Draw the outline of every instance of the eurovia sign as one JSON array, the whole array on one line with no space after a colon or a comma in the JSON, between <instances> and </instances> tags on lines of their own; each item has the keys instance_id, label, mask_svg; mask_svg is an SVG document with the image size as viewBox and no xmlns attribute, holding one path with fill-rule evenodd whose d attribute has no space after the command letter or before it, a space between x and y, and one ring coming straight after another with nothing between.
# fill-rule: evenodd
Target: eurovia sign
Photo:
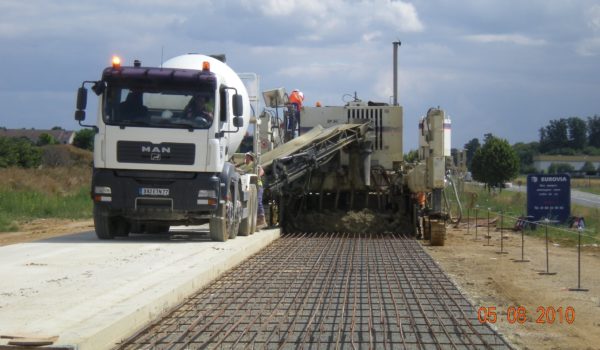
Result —
<instances>
[{"instance_id":1,"label":"eurovia sign","mask_svg":"<svg viewBox=\"0 0 600 350\"><path fill-rule=\"evenodd\" d=\"M571 197L570 176L567 174L532 174L527 176L527 214L536 221L544 219L554 220L564 222L570 217L571 207Z\"/></svg>"}]
</instances>

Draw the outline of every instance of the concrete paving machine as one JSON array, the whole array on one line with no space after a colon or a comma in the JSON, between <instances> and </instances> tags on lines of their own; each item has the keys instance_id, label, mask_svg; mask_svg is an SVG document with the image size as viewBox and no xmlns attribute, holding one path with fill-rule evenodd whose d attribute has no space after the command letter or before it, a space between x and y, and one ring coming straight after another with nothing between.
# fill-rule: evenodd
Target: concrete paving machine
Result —
<instances>
[{"instance_id":1,"label":"concrete paving machine","mask_svg":"<svg viewBox=\"0 0 600 350\"><path fill-rule=\"evenodd\" d=\"M354 101L348 103L344 106L303 107L300 115L299 126L300 136L280 145L265 153L260 161L266 172L266 199L270 204L271 223L279 222L284 232L420 232L435 245L443 245L447 213L442 202L445 183L446 157L450 155L449 144L449 120L441 109L430 109L420 123L420 160L414 164L404 163L402 149L403 107L382 103L364 102L355 97ZM277 123L269 119L262 123L261 133L269 142L268 134L277 135ZM272 118L273 113L269 113L268 118Z\"/></svg>"}]
</instances>

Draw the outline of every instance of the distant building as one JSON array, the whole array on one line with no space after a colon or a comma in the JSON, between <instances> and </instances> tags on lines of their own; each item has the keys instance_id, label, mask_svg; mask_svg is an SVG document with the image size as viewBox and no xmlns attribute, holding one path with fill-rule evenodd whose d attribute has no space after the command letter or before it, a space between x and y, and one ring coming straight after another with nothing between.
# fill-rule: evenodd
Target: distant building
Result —
<instances>
[{"instance_id":1,"label":"distant building","mask_svg":"<svg viewBox=\"0 0 600 350\"><path fill-rule=\"evenodd\" d=\"M25 137L35 143L39 140L40 135L44 134L49 134L61 144L72 144L74 137L75 133L74 131L60 130L47 130L25 129L8 129L0 128L0 137L15 137L13 138Z\"/></svg>"},{"instance_id":2,"label":"distant building","mask_svg":"<svg viewBox=\"0 0 600 350\"><path fill-rule=\"evenodd\" d=\"M553 164L568 164L572 166L576 171L580 170L583 166L588 161L592 163L597 170L600 165L600 156L579 155L577 156L555 155L538 155L533 157L533 165L537 171L542 171L547 172L549 167Z\"/></svg>"}]
</instances>

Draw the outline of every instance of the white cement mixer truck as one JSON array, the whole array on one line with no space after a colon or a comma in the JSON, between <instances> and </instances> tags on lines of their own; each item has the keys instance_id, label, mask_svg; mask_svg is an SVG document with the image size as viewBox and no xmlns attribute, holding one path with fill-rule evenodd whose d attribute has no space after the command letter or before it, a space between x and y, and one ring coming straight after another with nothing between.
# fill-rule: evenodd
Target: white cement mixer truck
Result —
<instances>
[{"instance_id":1,"label":"white cement mixer truck","mask_svg":"<svg viewBox=\"0 0 600 350\"><path fill-rule=\"evenodd\" d=\"M171 225L191 225L209 223L211 239L221 241L255 232L257 175L241 173L230 160L240 144L250 121L250 104L246 88L236 73L221 60L206 55L190 54L176 57L165 62L162 67L143 67L137 59L132 66L121 66L120 59L114 57L112 66L105 68L99 81L84 81L78 91L75 118L82 126L91 127L96 131L94 142L94 162L91 195L94 202L94 221L98 239L111 239L131 233L152 233L167 232ZM97 119L95 125L84 125L87 96L87 84L99 98Z\"/></svg>"}]
</instances>

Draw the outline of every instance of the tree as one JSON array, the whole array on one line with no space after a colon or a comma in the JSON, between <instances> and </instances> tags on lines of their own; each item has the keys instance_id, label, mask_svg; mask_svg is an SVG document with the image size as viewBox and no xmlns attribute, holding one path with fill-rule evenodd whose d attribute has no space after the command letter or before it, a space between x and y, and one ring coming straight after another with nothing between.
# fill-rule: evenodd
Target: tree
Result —
<instances>
[{"instance_id":1,"label":"tree","mask_svg":"<svg viewBox=\"0 0 600 350\"><path fill-rule=\"evenodd\" d=\"M578 117L572 117L567 119L568 129L568 141L569 147L578 150L583 150L587 144L587 127L586 122L582 119Z\"/></svg>"},{"instance_id":2,"label":"tree","mask_svg":"<svg viewBox=\"0 0 600 350\"><path fill-rule=\"evenodd\" d=\"M574 172L575 170L573 166L569 164L565 163L553 163L549 166L548 170L548 174L570 173Z\"/></svg>"},{"instance_id":3,"label":"tree","mask_svg":"<svg viewBox=\"0 0 600 350\"><path fill-rule=\"evenodd\" d=\"M594 117L589 117L587 122L588 126L588 141L589 145L595 147L600 148L600 116L595 115Z\"/></svg>"},{"instance_id":4,"label":"tree","mask_svg":"<svg viewBox=\"0 0 600 350\"><path fill-rule=\"evenodd\" d=\"M83 129L75 133L73 144L73 145L79 148L90 150L93 150L94 142L95 131L92 129Z\"/></svg>"},{"instance_id":5,"label":"tree","mask_svg":"<svg viewBox=\"0 0 600 350\"><path fill-rule=\"evenodd\" d=\"M404 155L404 161L408 163L413 163L417 161L418 159L418 151L416 150L412 150L405 154Z\"/></svg>"},{"instance_id":6,"label":"tree","mask_svg":"<svg viewBox=\"0 0 600 350\"><path fill-rule=\"evenodd\" d=\"M464 145L464 149L466 150L466 159L467 167L470 171L472 167L472 160L476 152L481 146L479 140L476 138L474 138Z\"/></svg>"},{"instance_id":7,"label":"tree","mask_svg":"<svg viewBox=\"0 0 600 350\"><path fill-rule=\"evenodd\" d=\"M37 146L41 146L58 144L58 141L51 135L47 133L41 133L39 137L37 142Z\"/></svg>"},{"instance_id":8,"label":"tree","mask_svg":"<svg viewBox=\"0 0 600 350\"><path fill-rule=\"evenodd\" d=\"M525 143L520 142L516 143L512 146L520 161L520 168L521 172L526 173L531 173L533 165L533 157L539 153L539 143L535 142Z\"/></svg>"},{"instance_id":9,"label":"tree","mask_svg":"<svg viewBox=\"0 0 600 350\"><path fill-rule=\"evenodd\" d=\"M50 130L65 130L65 129L59 126L55 126Z\"/></svg>"},{"instance_id":10,"label":"tree","mask_svg":"<svg viewBox=\"0 0 600 350\"><path fill-rule=\"evenodd\" d=\"M0 137L0 168L5 167L18 166L27 168L40 166L41 162L41 158L42 152L40 148L35 146L32 142L25 138L12 138Z\"/></svg>"},{"instance_id":11,"label":"tree","mask_svg":"<svg viewBox=\"0 0 600 350\"><path fill-rule=\"evenodd\" d=\"M519 159L517 155L506 140L497 138L490 134L485 143L474 155L472 163L472 173L474 180L485 183L488 188L499 187L504 183L511 180L518 175L519 167Z\"/></svg>"},{"instance_id":12,"label":"tree","mask_svg":"<svg viewBox=\"0 0 600 350\"><path fill-rule=\"evenodd\" d=\"M596 173L596 169L592 163L590 161L586 161L580 170L582 172L586 174L587 175L595 175Z\"/></svg>"},{"instance_id":13,"label":"tree","mask_svg":"<svg viewBox=\"0 0 600 350\"><path fill-rule=\"evenodd\" d=\"M551 120L549 125L544 128L540 129L540 150L542 153L546 153L552 150L561 148L565 148L569 147L568 130L568 123L567 119L562 118L558 120Z\"/></svg>"}]
</instances>

